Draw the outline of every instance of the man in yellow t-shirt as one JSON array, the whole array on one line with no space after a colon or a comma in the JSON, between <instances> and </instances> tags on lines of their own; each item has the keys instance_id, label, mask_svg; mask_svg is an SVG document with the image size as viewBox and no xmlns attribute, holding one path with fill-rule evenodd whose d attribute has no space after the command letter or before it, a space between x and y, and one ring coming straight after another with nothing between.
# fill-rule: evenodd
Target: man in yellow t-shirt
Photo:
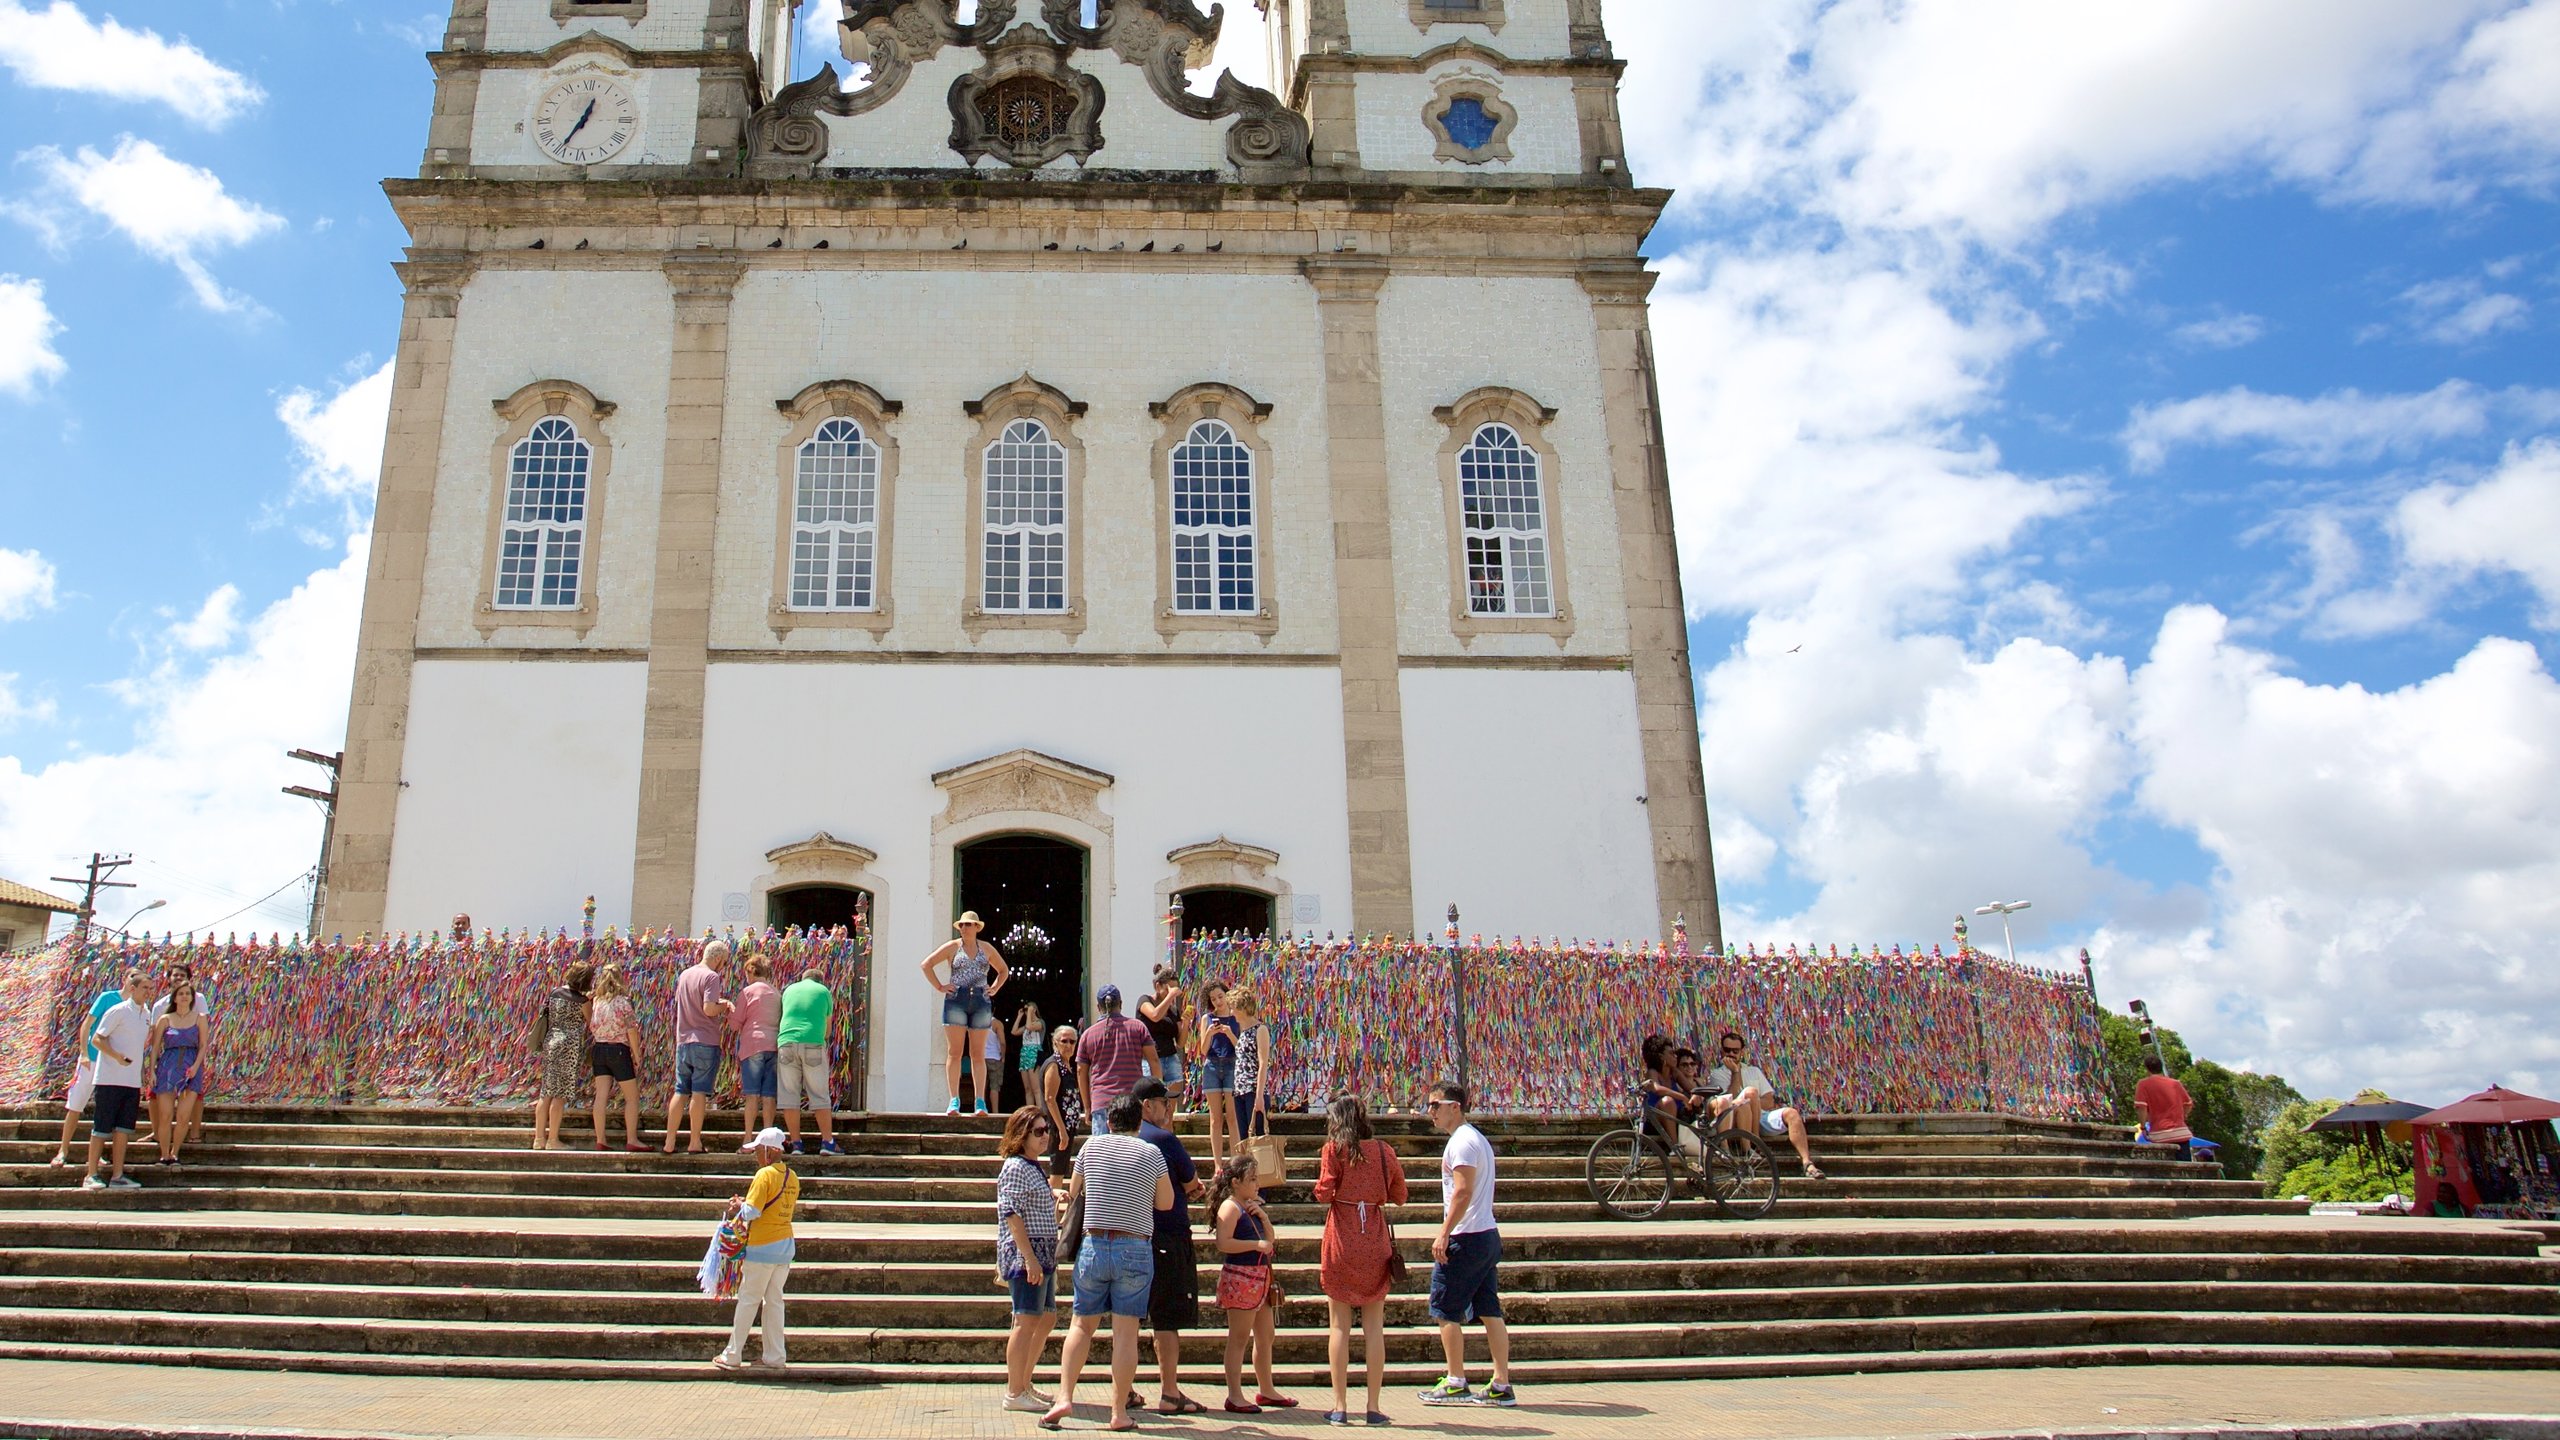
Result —
<instances>
[{"instance_id":1,"label":"man in yellow t-shirt","mask_svg":"<svg viewBox=\"0 0 2560 1440\"><path fill-rule=\"evenodd\" d=\"M761 1312L762 1348L759 1367L778 1371L786 1365L784 1291L795 1248L792 1220L801 1182L783 1159L787 1139L781 1129L767 1126L748 1145L759 1168L746 1194L731 1201L749 1222L732 1332L728 1345L712 1363L723 1371L741 1368L750 1330L756 1327Z\"/></svg>"}]
</instances>

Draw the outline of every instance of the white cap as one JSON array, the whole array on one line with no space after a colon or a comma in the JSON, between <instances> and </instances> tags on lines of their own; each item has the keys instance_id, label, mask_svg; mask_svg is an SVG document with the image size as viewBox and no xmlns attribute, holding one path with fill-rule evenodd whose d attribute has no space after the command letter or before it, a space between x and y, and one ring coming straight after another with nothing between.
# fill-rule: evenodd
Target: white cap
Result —
<instances>
[{"instance_id":1,"label":"white cap","mask_svg":"<svg viewBox=\"0 0 2560 1440\"><path fill-rule=\"evenodd\" d=\"M752 1148L760 1150L785 1151L788 1144L785 1132L780 1127L767 1127L758 1133L751 1142Z\"/></svg>"}]
</instances>

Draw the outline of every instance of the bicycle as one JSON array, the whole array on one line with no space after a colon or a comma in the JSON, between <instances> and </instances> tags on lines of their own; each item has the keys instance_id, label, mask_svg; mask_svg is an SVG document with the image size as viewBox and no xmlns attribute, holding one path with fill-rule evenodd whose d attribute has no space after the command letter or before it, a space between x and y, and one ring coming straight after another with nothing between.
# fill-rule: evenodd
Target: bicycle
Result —
<instances>
[{"instance_id":1,"label":"bicycle","mask_svg":"<svg viewBox=\"0 0 2560 1440\"><path fill-rule=\"evenodd\" d=\"M1728 1218L1755 1219L1767 1216L1777 1204L1781 1187L1775 1155L1761 1138L1746 1128L1721 1128L1713 1118L1704 1116L1681 1127L1647 1105L1643 1090L1633 1091L1634 1111L1629 1126L1603 1134L1592 1146L1586 1164L1586 1181L1594 1201L1610 1215L1627 1220L1652 1219L1669 1206L1677 1180L1684 1177ZM1685 1129L1698 1143L1695 1152L1666 1138L1666 1130Z\"/></svg>"}]
</instances>

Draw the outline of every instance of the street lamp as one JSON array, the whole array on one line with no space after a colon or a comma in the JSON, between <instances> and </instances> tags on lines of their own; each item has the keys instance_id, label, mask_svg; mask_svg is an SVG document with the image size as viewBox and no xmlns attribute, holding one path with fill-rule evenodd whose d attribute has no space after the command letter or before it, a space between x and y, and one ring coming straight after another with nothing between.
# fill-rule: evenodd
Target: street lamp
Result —
<instances>
[{"instance_id":1,"label":"street lamp","mask_svg":"<svg viewBox=\"0 0 2560 1440\"><path fill-rule=\"evenodd\" d=\"M165 899L155 899L129 915L126 921L115 928L116 933L123 934L142 915L164 907L166 903Z\"/></svg>"},{"instance_id":2,"label":"street lamp","mask_svg":"<svg viewBox=\"0 0 2560 1440\"><path fill-rule=\"evenodd\" d=\"M2015 965L2014 944L2012 937L2009 917L2014 913L2031 908L2032 901L2021 900L2008 902L1995 902L1977 908L1974 913L1978 915L1999 915L2003 926L2004 946L2007 950L2009 963Z\"/></svg>"}]
</instances>

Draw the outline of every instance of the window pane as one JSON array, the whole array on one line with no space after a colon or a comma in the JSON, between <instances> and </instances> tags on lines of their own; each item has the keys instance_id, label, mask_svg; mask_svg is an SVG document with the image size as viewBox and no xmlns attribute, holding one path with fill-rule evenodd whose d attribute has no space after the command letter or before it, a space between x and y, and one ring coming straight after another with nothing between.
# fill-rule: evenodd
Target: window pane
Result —
<instances>
[{"instance_id":1,"label":"window pane","mask_svg":"<svg viewBox=\"0 0 2560 1440\"><path fill-rule=\"evenodd\" d=\"M1021 609L1023 534L990 532L985 535L983 608L993 611Z\"/></svg>"},{"instance_id":2,"label":"window pane","mask_svg":"<svg viewBox=\"0 0 2560 1440\"><path fill-rule=\"evenodd\" d=\"M1509 596L1514 614L1545 615L1553 612L1549 592L1544 539L1532 536L1518 536L1510 539Z\"/></svg>"},{"instance_id":3,"label":"window pane","mask_svg":"<svg viewBox=\"0 0 2560 1440\"><path fill-rule=\"evenodd\" d=\"M1063 534L1034 532L1024 536L1025 609L1056 612L1065 608L1065 544Z\"/></svg>"},{"instance_id":4,"label":"window pane","mask_svg":"<svg viewBox=\"0 0 2560 1440\"><path fill-rule=\"evenodd\" d=\"M1209 536L1196 533L1176 533L1173 541L1174 587L1176 609L1183 611L1202 611L1210 608L1214 582Z\"/></svg>"},{"instance_id":5,"label":"window pane","mask_svg":"<svg viewBox=\"0 0 2560 1440\"><path fill-rule=\"evenodd\" d=\"M1219 536L1218 609L1224 612L1250 612L1256 608L1254 539L1251 535L1224 534Z\"/></svg>"},{"instance_id":6,"label":"window pane","mask_svg":"<svg viewBox=\"0 0 2560 1440\"><path fill-rule=\"evenodd\" d=\"M1470 612L1477 614L1506 614L1502 542L1498 537L1470 536L1465 540Z\"/></svg>"},{"instance_id":7,"label":"window pane","mask_svg":"<svg viewBox=\"0 0 2560 1440\"><path fill-rule=\"evenodd\" d=\"M986 453L986 523L991 526L1063 524L1066 453L1039 423L1023 421L1013 423Z\"/></svg>"},{"instance_id":8,"label":"window pane","mask_svg":"<svg viewBox=\"0 0 2560 1440\"><path fill-rule=\"evenodd\" d=\"M864 525L874 523L877 494L879 450L853 421L839 418L827 420L799 450L795 521L804 524L838 523Z\"/></svg>"}]
</instances>

